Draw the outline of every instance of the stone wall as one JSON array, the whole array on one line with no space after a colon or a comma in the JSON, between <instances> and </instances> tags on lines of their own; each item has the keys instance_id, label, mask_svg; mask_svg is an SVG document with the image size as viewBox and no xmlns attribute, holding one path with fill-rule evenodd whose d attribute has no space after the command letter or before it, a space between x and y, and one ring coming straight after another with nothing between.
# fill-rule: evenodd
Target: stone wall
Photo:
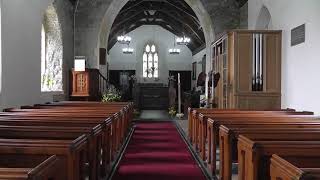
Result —
<instances>
[{"instance_id":1,"label":"stone wall","mask_svg":"<svg viewBox=\"0 0 320 180\"><path fill-rule=\"evenodd\" d=\"M78 6L76 10L75 17L75 47L76 45L75 54L77 56L85 56L88 58L87 65L90 68L99 68L99 64L91 59L97 59L98 55L97 43L97 39L99 32L100 26L102 22L103 17L109 7L112 0L80 0Z\"/></svg>"},{"instance_id":2,"label":"stone wall","mask_svg":"<svg viewBox=\"0 0 320 180\"><path fill-rule=\"evenodd\" d=\"M63 74L62 76L64 84L63 83L64 89L64 93L67 97L69 90L70 71L73 67L74 61L74 14L74 8L72 4L69 1L65 0L56 0L52 3L55 8L57 13L61 28L61 32L63 49Z\"/></svg>"},{"instance_id":3,"label":"stone wall","mask_svg":"<svg viewBox=\"0 0 320 180\"><path fill-rule=\"evenodd\" d=\"M205 8L209 14L211 18L212 22L214 26L214 31L217 35L228 29L233 29L239 27L240 21L239 23L240 11L239 6L236 0L201 0Z\"/></svg>"},{"instance_id":4,"label":"stone wall","mask_svg":"<svg viewBox=\"0 0 320 180\"><path fill-rule=\"evenodd\" d=\"M248 3L244 4L240 9L240 23L239 28L242 29L248 29Z\"/></svg>"}]
</instances>

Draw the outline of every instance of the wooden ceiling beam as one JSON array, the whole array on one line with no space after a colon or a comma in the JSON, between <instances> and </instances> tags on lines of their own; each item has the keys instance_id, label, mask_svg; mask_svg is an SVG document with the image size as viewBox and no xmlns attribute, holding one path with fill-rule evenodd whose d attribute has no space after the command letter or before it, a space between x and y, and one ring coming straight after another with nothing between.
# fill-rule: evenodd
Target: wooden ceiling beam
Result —
<instances>
[{"instance_id":1,"label":"wooden ceiling beam","mask_svg":"<svg viewBox=\"0 0 320 180\"><path fill-rule=\"evenodd\" d=\"M184 19L188 18L190 22L191 21L199 27L200 27L200 23L191 8L189 9L181 7L181 2L177 4L176 3L178 2L173 1L168 2L165 0L161 0L157 1L143 1L140 3L139 4L138 8L131 9L129 12L122 12L124 13L119 15L119 16L128 15L132 13L133 12L144 10L144 11L149 10L164 11L172 13L180 14L184 14L179 16L183 18Z\"/></svg>"},{"instance_id":2,"label":"wooden ceiling beam","mask_svg":"<svg viewBox=\"0 0 320 180\"><path fill-rule=\"evenodd\" d=\"M191 43L188 46L190 49L192 51L202 45L205 41L204 34L199 21L195 14L188 4L187 4L182 0L174 0L176 1L168 0L130 0L124 7L120 12L116 18L111 30L109 38L108 47L109 51L117 41L117 36L122 34L126 34L130 32L143 25L156 25L160 26L165 29L177 36L182 36L184 32L184 34L192 39ZM155 14L151 13L151 10L155 11Z\"/></svg>"},{"instance_id":3,"label":"wooden ceiling beam","mask_svg":"<svg viewBox=\"0 0 320 180\"><path fill-rule=\"evenodd\" d=\"M142 19L146 18L145 14L140 12L141 13L135 16L131 16L133 17L128 18L124 21L121 22L123 23L117 23L116 25L112 26L112 28L110 32L111 34L115 32L117 32L123 28L123 27L127 27L131 25L136 23L136 22L141 20Z\"/></svg>"},{"instance_id":4,"label":"wooden ceiling beam","mask_svg":"<svg viewBox=\"0 0 320 180\"><path fill-rule=\"evenodd\" d=\"M196 31L198 31L198 29L194 29L194 27L192 27L181 20L175 16L170 14L166 14L164 13L158 12L160 17L166 21L170 22L170 24L175 24L175 27L177 27L181 26L182 31L183 31L182 26L185 25L185 30L188 30L192 32L187 33L185 34L191 35L195 35L195 36L200 42L201 45L204 41L203 37L200 37L202 36L197 33L200 33ZM178 22L180 23L176 23L171 19L173 19L177 22Z\"/></svg>"}]
</instances>

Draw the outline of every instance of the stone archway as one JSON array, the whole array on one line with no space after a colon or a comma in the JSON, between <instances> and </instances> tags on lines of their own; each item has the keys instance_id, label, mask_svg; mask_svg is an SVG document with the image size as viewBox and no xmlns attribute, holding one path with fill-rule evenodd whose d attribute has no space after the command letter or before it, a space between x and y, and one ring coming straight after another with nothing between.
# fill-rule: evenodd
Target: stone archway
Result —
<instances>
[{"instance_id":1,"label":"stone archway","mask_svg":"<svg viewBox=\"0 0 320 180\"><path fill-rule=\"evenodd\" d=\"M109 33L111 29L113 23L116 17L122 8L129 0L113 0L104 16L102 21L100 25L100 29L98 39L99 39L97 47L101 47L106 48L107 46L107 42L109 37ZM190 0L185 0L185 1L193 10L197 16L203 29L206 41L206 44L208 44L207 42L214 40L214 36L215 34L213 28L212 22L209 15L206 11L201 2L200 1Z\"/></svg>"},{"instance_id":2,"label":"stone archway","mask_svg":"<svg viewBox=\"0 0 320 180\"><path fill-rule=\"evenodd\" d=\"M101 68L99 65L97 57L98 57L98 51L96 51L100 48L107 48L108 40L110 31L114 21L116 17L125 4L130 0L113 0L109 6L101 22L97 40L97 45L95 53L95 57L93 58L95 62L91 62L92 65L96 67ZM197 16L200 22L200 24L203 29L205 37L206 46L207 62L207 66L206 72L209 72L210 69L211 49L210 47L212 42L215 38L215 35L213 25L210 17L208 13L201 2L202 1L196 0L185 0L186 3L190 6ZM206 92L209 92L208 91L208 87L206 87ZM209 95L206 93L207 97Z\"/></svg>"},{"instance_id":3,"label":"stone archway","mask_svg":"<svg viewBox=\"0 0 320 180\"><path fill-rule=\"evenodd\" d=\"M262 6L261 10L260 11L259 15L257 19L256 25L256 29L265 30L270 29L272 25L272 20L271 15L267 7L266 6Z\"/></svg>"}]
</instances>

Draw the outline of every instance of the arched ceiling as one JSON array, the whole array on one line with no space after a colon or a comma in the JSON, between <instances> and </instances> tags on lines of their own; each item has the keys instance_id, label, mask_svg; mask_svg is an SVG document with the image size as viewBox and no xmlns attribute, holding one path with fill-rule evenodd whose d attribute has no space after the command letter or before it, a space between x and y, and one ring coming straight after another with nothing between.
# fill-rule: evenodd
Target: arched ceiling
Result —
<instances>
[{"instance_id":1,"label":"arched ceiling","mask_svg":"<svg viewBox=\"0 0 320 180\"><path fill-rule=\"evenodd\" d=\"M185 35L191 38L191 42L188 46L192 52L193 51L198 48L205 44L205 38L199 21L197 17L193 11L189 6L184 0L174 0L176 1L168 0L130 0L122 9L116 18L114 22L110 33L108 45L108 51L112 48L117 41L117 36L128 33L138 28L143 25L157 25L169 31L177 36L181 36Z\"/></svg>"},{"instance_id":2,"label":"arched ceiling","mask_svg":"<svg viewBox=\"0 0 320 180\"><path fill-rule=\"evenodd\" d=\"M130 0L122 10L126 10L129 6L133 6L130 11L122 11L116 20L112 30L113 34L110 35L108 29L108 34L109 38L103 38L108 40L108 45L102 45L109 49L116 43L115 39L118 34L124 34L124 29L128 32L144 24L156 24L169 29L176 34L184 32L193 39L189 47L193 52L197 52L199 45L204 39L201 34L202 29L194 18L195 15L186 3L182 0ZM75 5L79 1L79 5L76 11L76 23L75 25L77 33L75 39L77 46L76 50L80 53L86 52L87 46L91 46L94 41L91 36L95 36L98 32L98 28L101 24L101 20L109 6L114 2L121 1L119 0L68 0ZM214 36L217 35L228 29L238 28L240 23L240 8L249 0L194 0L198 3L201 3L211 19ZM210 22L202 22L203 26ZM123 23L116 26L115 24L121 22ZM90 50L90 54L88 51L89 56L93 56ZM114 10L116 11L114 15L118 14L118 10ZM185 19L189 20L187 24ZM128 0L120 0L124 2ZM114 29L118 26L118 30ZM112 16L112 22L114 17ZM117 31L120 33L115 33Z\"/></svg>"}]
</instances>

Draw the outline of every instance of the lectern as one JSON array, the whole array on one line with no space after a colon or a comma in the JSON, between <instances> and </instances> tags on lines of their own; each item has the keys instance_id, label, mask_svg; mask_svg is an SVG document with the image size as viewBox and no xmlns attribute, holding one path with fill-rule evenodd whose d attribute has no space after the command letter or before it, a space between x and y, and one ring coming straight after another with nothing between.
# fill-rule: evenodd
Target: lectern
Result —
<instances>
[{"instance_id":1,"label":"lectern","mask_svg":"<svg viewBox=\"0 0 320 180\"><path fill-rule=\"evenodd\" d=\"M99 87L99 70L97 69L87 69L86 67L85 71L78 71L72 70L72 88L71 99L74 100L82 100L91 101L100 100L101 94L100 96Z\"/></svg>"}]
</instances>

